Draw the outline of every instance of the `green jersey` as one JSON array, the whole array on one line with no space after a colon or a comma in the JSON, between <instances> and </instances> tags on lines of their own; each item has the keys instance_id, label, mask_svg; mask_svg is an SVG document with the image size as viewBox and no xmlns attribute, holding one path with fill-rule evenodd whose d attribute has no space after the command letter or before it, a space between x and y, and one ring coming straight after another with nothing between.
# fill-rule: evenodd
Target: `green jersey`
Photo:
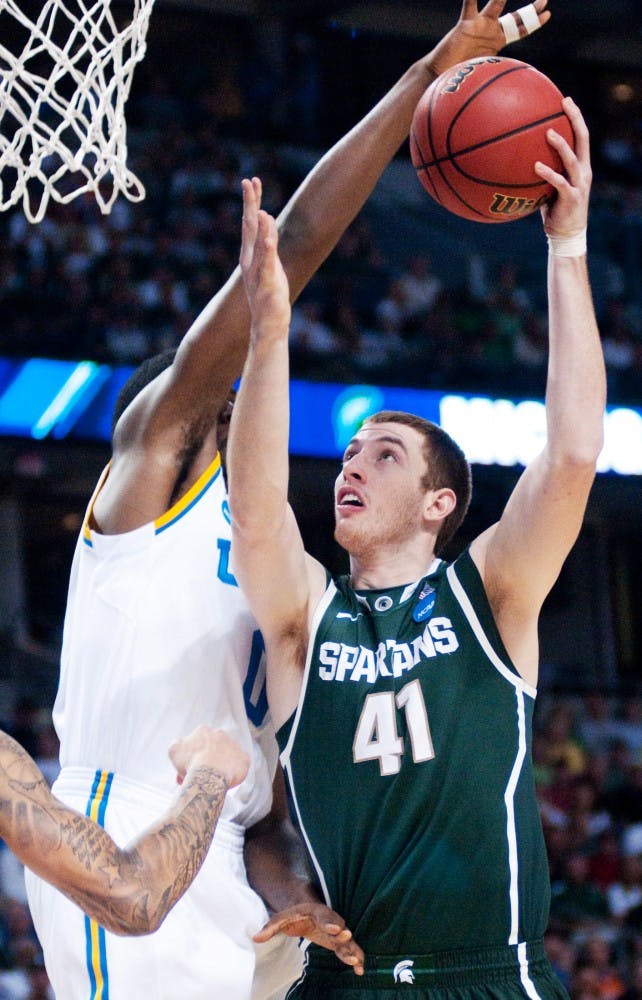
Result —
<instances>
[{"instance_id":1,"label":"green jersey","mask_svg":"<svg viewBox=\"0 0 642 1000\"><path fill-rule=\"evenodd\" d=\"M450 566L436 559L427 576L412 585L382 591L354 592L345 577L329 582L313 622L301 694L296 712L277 733L293 809L328 904L341 914L366 953L398 954L517 945L542 938L547 923L550 892L547 859L532 774L531 729L535 690L519 676L502 643L478 571L467 551Z\"/></svg>"}]
</instances>

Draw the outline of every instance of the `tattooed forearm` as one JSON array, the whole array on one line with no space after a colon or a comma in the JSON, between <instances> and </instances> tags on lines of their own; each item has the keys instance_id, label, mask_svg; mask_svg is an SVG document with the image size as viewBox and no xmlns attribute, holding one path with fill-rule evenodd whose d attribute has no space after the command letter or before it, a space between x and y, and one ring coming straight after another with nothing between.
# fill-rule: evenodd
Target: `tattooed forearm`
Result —
<instances>
[{"instance_id":1,"label":"tattooed forearm","mask_svg":"<svg viewBox=\"0 0 642 1000\"><path fill-rule=\"evenodd\" d=\"M63 806L53 797L47 784L28 754L6 734L0 732L0 835L11 838L16 852L35 852L44 859L60 850L65 842L88 871L100 850L100 829L81 815Z\"/></svg>"},{"instance_id":2,"label":"tattooed forearm","mask_svg":"<svg viewBox=\"0 0 642 1000\"><path fill-rule=\"evenodd\" d=\"M222 809L228 785L222 774L208 767L202 766L193 769L188 775L171 816L144 835L127 851L131 865L136 865L140 887L137 903L141 908L140 918L149 920L153 926L158 926L168 911L185 891L200 868L210 846L215 826Z\"/></svg>"},{"instance_id":3,"label":"tattooed forearm","mask_svg":"<svg viewBox=\"0 0 642 1000\"><path fill-rule=\"evenodd\" d=\"M126 849L119 848L105 831L91 820L56 800L32 759L11 737L0 731L0 835L20 860L62 891L95 920L116 933L148 933L158 927L170 909L189 885L208 851L228 786L224 775L204 765L189 770L176 801L167 814Z\"/></svg>"},{"instance_id":4,"label":"tattooed forearm","mask_svg":"<svg viewBox=\"0 0 642 1000\"><path fill-rule=\"evenodd\" d=\"M46 853L57 848L60 842L60 827L54 816L57 804L36 764L18 743L5 733L0 732L0 835L12 842L12 848L28 852L37 849Z\"/></svg>"},{"instance_id":5,"label":"tattooed forearm","mask_svg":"<svg viewBox=\"0 0 642 1000\"><path fill-rule=\"evenodd\" d=\"M104 849L97 858L94 866L103 879L103 894L80 892L70 888L67 894L98 922L116 933L148 933L158 927L167 913L191 883L201 865L210 846L215 825L221 811L228 786L223 776L207 767L199 767L190 772L172 812L126 849L119 849L109 842L103 842Z\"/></svg>"}]
</instances>

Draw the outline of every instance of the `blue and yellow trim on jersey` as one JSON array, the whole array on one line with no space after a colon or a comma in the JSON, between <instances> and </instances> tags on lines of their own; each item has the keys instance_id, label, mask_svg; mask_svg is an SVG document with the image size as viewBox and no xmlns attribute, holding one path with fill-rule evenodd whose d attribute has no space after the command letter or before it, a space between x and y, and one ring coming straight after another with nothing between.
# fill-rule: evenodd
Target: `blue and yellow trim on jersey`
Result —
<instances>
[{"instance_id":1,"label":"blue and yellow trim on jersey","mask_svg":"<svg viewBox=\"0 0 642 1000\"><path fill-rule=\"evenodd\" d=\"M195 505L220 474L222 470L220 452L184 496L179 500L166 512L154 521L155 533L160 533L168 528L186 514L191 507Z\"/></svg>"},{"instance_id":2,"label":"blue and yellow trim on jersey","mask_svg":"<svg viewBox=\"0 0 642 1000\"><path fill-rule=\"evenodd\" d=\"M89 1000L109 1000L109 985L106 948L105 929L85 915L86 960L91 989ZM96 771L86 810L86 816L103 827L104 819L113 777L113 773L100 770Z\"/></svg>"},{"instance_id":3,"label":"blue and yellow trim on jersey","mask_svg":"<svg viewBox=\"0 0 642 1000\"><path fill-rule=\"evenodd\" d=\"M102 472L88 505L83 522L82 529L82 535L83 541L88 547L92 547L91 531L89 524L91 514L96 497L102 488L108 475L111 463L109 463Z\"/></svg>"},{"instance_id":4,"label":"blue and yellow trim on jersey","mask_svg":"<svg viewBox=\"0 0 642 1000\"><path fill-rule=\"evenodd\" d=\"M178 521L204 494L221 473L222 467L220 453L217 453L214 459L184 496L179 499L172 507L153 522L155 533L159 534ZM83 541L88 547L92 547L92 531L89 525L91 513L95 499L104 483L109 471L109 464L103 472L88 506L82 526L82 535Z\"/></svg>"}]
</instances>

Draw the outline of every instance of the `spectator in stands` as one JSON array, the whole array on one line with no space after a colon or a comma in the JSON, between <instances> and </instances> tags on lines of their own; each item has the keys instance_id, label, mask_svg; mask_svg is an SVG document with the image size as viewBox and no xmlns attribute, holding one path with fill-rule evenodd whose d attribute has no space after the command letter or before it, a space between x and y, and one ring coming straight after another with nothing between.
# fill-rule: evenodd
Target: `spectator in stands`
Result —
<instances>
[{"instance_id":1,"label":"spectator in stands","mask_svg":"<svg viewBox=\"0 0 642 1000\"><path fill-rule=\"evenodd\" d=\"M584 966L575 970L571 979L570 990L569 989L571 1000L600 1000L598 977L596 970L589 966Z\"/></svg>"},{"instance_id":2,"label":"spectator in stands","mask_svg":"<svg viewBox=\"0 0 642 1000\"><path fill-rule=\"evenodd\" d=\"M599 1000L618 1000L624 990L625 986L621 976L614 963L611 943L602 934L592 934L587 938L580 952L578 964L579 969L588 968L594 972L595 977L594 982Z\"/></svg>"},{"instance_id":3,"label":"spectator in stands","mask_svg":"<svg viewBox=\"0 0 642 1000\"><path fill-rule=\"evenodd\" d=\"M376 329L384 335L400 335L404 329L409 312L407 294L401 277L394 275L388 283L383 296L375 305L373 311Z\"/></svg>"},{"instance_id":4,"label":"spectator in stands","mask_svg":"<svg viewBox=\"0 0 642 1000\"><path fill-rule=\"evenodd\" d=\"M542 820L547 852L551 885L562 885L566 873L565 868L569 853L567 829L562 822L551 822L545 811L542 811Z\"/></svg>"},{"instance_id":5,"label":"spectator in stands","mask_svg":"<svg viewBox=\"0 0 642 1000\"><path fill-rule=\"evenodd\" d=\"M552 706L545 724L545 736L548 742L548 759L552 766L563 765L571 775L578 775L583 772L586 760L585 755L574 731L575 721L575 716L573 708L569 702L561 702Z\"/></svg>"},{"instance_id":6,"label":"spectator in stands","mask_svg":"<svg viewBox=\"0 0 642 1000\"><path fill-rule=\"evenodd\" d=\"M613 368L619 369L631 367L634 359L634 338L627 313L626 302L622 297L609 297L602 311L600 321L605 359Z\"/></svg>"},{"instance_id":7,"label":"spectator in stands","mask_svg":"<svg viewBox=\"0 0 642 1000\"><path fill-rule=\"evenodd\" d=\"M616 738L622 740L631 752L633 762L642 762L640 754L642 750L642 697L637 694L627 696L622 703L621 710L613 723L613 733Z\"/></svg>"},{"instance_id":8,"label":"spectator in stands","mask_svg":"<svg viewBox=\"0 0 642 1000\"><path fill-rule=\"evenodd\" d=\"M33 980L31 974L33 969L42 965L42 957L39 945L36 938L31 933L15 939L12 944L10 969L0 973L0 990L4 991L8 1000L28 1000L31 992ZM47 978L45 997L52 997Z\"/></svg>"},{"instance_id":9,"label":"spectator in stands","mask_svg":"<svg viewBox=\"0 0 642 1000\"><path fill-rule=\"evenodd\" d=\"M556 974L566 989L571 991L572 976L576 961L576 951L567 934L553 928L547 931L544 938L545 949L550 962Z\"/></svg>"},{"instance_id":10,"label":"spectator in stands","mask_svg":"<svg viewBox=\"0 0 642 1000\"><path fill-rule=\"evenodd\" d=\"M338 242L332 254L324 266L321 272L331 276L348 274L353 277L357 274L385 267L386 261L369 224L363 216L358 216L345 232Z\"/></svg>"},{"instance_id":11,"label":"spectator in stands","mask_svg":"<svg viewBox=\"0 0 642 1000\"><path fill-rule=\"evenodd\" d=\"M475 350L471 344L476 331L472 332L461 319L465 307L461 295L448 288L444 288L437 296L431 312L426 316L411 340L411 344L415 351L412 363L414 377L413 384L421 384L438 387L443 386L448 388L461 383L462 373L466 371L466 361Z\"/></svg>"},{"instance_id":12,"label":"spectator in stands","mask_svg":"<svg viewBox=\"0 0 642 1000\"><path fill-rule=\"evenodd\" d=\"M634 764L629 767L620 780L604 797L604 804L616 821L628 826L637 826L642 825L642 764ZM628 748L626 748L627 756L629 756Z\"/></svg>"},{"instance_id":13,"label":"spectator in stands","mask_svg":"<svg viewBox=\"0 0 642 1000\"><path fill-rule=\"evenodd\" d=\"M642 860L638 854L625 855L620 859L619 878L605 889L610 914L618 924L623 924L631 910L642 904Z\"/></svg>"},{"instance_id":14,"label":"spectator in stands","mask_svg":"<svg viewBox=\"0 0 642 1000\"><path fill-rule=\"evenodd\" d=\"M569 803L565 818L569 839L569 846L571 850L582 850L589 853L593 853L597 847L599 836L611 828L612 824L611 818L607 811L601 808L598 803L596 790L592 781L583 773L574 777L571 784Z\"/></svg>"},{"instance_id":15,"label":"spectator in stands","mask_svg":"<svg viewBox=\"0 0 642 1000\"><path fill-rule=\"evenodd\" d=\"M292 320L290 328L290 343L295 356L300 358L321 357L335 354L339 348L339 340L329 325L323 321L321 305L317 300L305 298L292 307Z\"/></svg>"},{"instance_id":16,"label":"spectator in stands","mask_svg":"<svg viewBox=\"0 0 642 1000\"><path fill-rule=\"evenodd\" d=\"M633 960L632 964L627 976L628 986L626 990L621 994L620 1000L642 1000L642 957L638 957Z\"/></svg>"},{"instance_id":17,"label":"spectator in stands","mask_svg":"<svg viewBox=\"0 0 642 1000\"><path fill-rule=\"evenodd\" d=\"M579 852L573 852L568 855L563 865L563 876L561 880L552 884L551 909L551 921L555 926L569 931L579 929L591 930L603 924L608 917L608 908L605 896L590 880L589 861L588 856Z\"/></svg>"},{"instance_id":18,"label":"spectator in stands","mask_svg":"<svg viewBox=\"0 0 642 1000\"><path fill-rule=\"evenodd\" d=\"M156 67L149 61L145 68L150 70L145 74L144 87L144 92L131 101L129 113L131 123L139 128L158 130L174 122L181 117L183 110L181 103L174 93L170 89L170 79L160 66Z\"/></svg>"},{"instance_id":19,"label":"spectator in stands","mask_svg":"<svg viewBox=\"0 0 642 1000\"><path fill-rule=\"evenodd\" d=\"M27 970L29 985L29 991L23 1000L54 1000L54 995L44 966L44 962L40 957L31 964Z\"/></svg>"},{"instance_id":20,"label":"spectator in stands","mask_svg":"<svg viewBox=\"0 0 642 1000\"><path fill-rule=\"evenodd\" d=\"M601 691L586 693L582 701L577 721L577 731L579 740L586 751L607 751L613 738L613 704Z\"/></svg>"},{"instance_id":21,"label":"spectator in stands","mask_svg":"<svg viewBox=\"0 0 642 1000\"><path fill-rule=\"evenodd\" d=\"M590 878L597 888L608 896L608 889L620 878L621 866L621 855L618 835L613 827L609 827L599 836L597 850L591 854L589 862Z\"/></svg>"},{"instance_id":22,"label":"spectator in stands","mask_svg":"<svg viewBox=\"0 0 642 1000\"><path fill-rule=\"evenodd\" d=\"M528 312L523 317L515 332L513 343L513 361L517 369L526 369L535 374L541 373L543 377L548 350L548 339L545 318L534 312Z\"/></svg>"},{"instance_id":23,"label":"spectator in stands","mask_svg":"<svg viewBox=\"0 0 642 1000\"><path fill-rule=\"evenodd\" d=\"M533 735L532 753L533 759L535 782L539 793L545 794L546 789L548 788L554 779L555 773L555 768L550 764L548 749L548 742L545 736L542 732L536 730Z\"/></svg>"},{"instance_id":24,"label":"spectator in stands","mask_svg":"<svg viewBox=\"0 0 642 1000\"><path fill-rule=\"evenodd\" d=\"M151 331L147 331L136 319L137 311L129 306L122 306L115 311L107 322L104 333L105 343L109 356L116 364L136 366L152 353L152 344Z\"/></svg>"},{"instance_id":25,"label":"spectator in stands","mask_svg":"<svg viewBox=\"0 0 642 1000\"><path fill-rule=\"evenodd\" d=\"M355 302L354 287L354 281L348 273L337 275L333 280L324 312L324 320L335 336L340 354L348 364L353 363L358 358L361 348L362 322Z\"/></svg>"},{"instance_id":26,"label":"spectator in stands","mask_svg":"<svg viewBox=\"0 0 642 1000\"><path fill-rule=\"evenodd\" d=\"M427 253L413 254L399 279L404 301L404 321L413 327L431 312L443 287L443 281L432 271L432 262L430 257Z\"/></svg>"}]
</instances>

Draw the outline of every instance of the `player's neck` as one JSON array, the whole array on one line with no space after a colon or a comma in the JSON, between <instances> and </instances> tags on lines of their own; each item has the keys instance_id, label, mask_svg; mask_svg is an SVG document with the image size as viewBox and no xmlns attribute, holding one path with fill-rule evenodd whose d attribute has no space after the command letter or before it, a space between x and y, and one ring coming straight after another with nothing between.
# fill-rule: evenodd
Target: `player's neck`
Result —
<instances>
[{"instance_id":1,"label":"player's neck","mask_svg":"<svg viewBox=\"0 0 642 1000\"><path fill-rule=\"evenodd\" d=\"M418 547L414 552L403 552L396 548L382 549L373 554L361 556L350 555L350 585L356 590L380 590L409 584L425 575L434 559L434 551Z\"/></svg>"}]
</instances>

